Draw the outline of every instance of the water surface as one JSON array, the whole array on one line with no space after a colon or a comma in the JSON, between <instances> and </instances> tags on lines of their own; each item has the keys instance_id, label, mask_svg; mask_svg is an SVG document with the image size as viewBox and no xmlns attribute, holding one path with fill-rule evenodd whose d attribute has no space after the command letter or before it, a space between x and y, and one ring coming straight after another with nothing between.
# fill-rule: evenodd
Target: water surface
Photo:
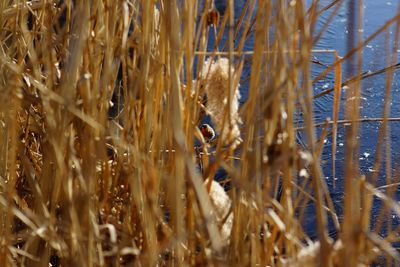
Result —
<instances>
[{"instance_id":1,"label":"water surface","mask_svg":"<svg viewBox=\"0 0 400 267\"><path fill-rule=\"evenodd\" d=\"M336 177L332 177L331 150L331 140L329 136L325 141L325 146L322 158L324 175L333 199L337 213L341 216L343 203L342 202L344 189L343 182L345 130L341 126L338 132L338 145L336 169ZM344 56L348 51L347 39L349 35L348 22L350 12L347 1L345 2L329 25L319 41L315 44L315 49L336 50L340 56ZM362 81L361 117L368 118L378 118L383 116L383 103L386 75L382 74ZM396 14L397 5L396 1L387 1L365 0L363 9L364 15L364 39L372 34L388 20ZM367 176L371 174L373 165L379 129L382 124L375 122L366 122L361 125L359 138L360 142L360 157L359 155L361 173ZM389 39L389 44L393 45L394 31L393 26L388 33L381 34L363 49L363 71L374 71L384 68L386 64L385 40ZM322 122L325 118L332 117L333 95L327 95L315 101L315 122ZM400 123L394 122L390 124L391 152L393 165L391 169L399 168L398 164L400 157L400 141L399 137ZM391 117L400 117L400 87L398 79L399 74L395 72L392 86ZM306 210L304 225L306 232L312 237L316 237L316 219L313 205L309 204ZM333 74L331 73L314 85L315 94L325 89L333 87ZM314 57L319 61L328 65L334 61L332 55L315 53ZM321 15L317 23L316 33L327 21L332 9ZM246 1L234 1L236 17L240 14ZM383 164L378 181L378 185L387 184ZM373 208L373 217L372 224L381 207L381 203L375 200ZM324 69L317 65L312 66L312 76L315 77ZM216 1L216 7L220 12L224 12L226 1ZM242 83L241 90L244 102L247 96L248 84ZM344 66L344 79L351 77L351 68ZM246 43L245 50L252 50L254 40L250 38ZM243 77L247 76L251 70L250 65L246 65L243 71ZM393 215L393 225L399 225L399 218ZM322 0L320 4L320 8L332 1ZM331 234L334 238L332 222L330 222ZM344 119L343 107L339 119ZM400 190L396 194L396 199L400 200ZM345 91L342 92L342 104L345 98ZM307 0L305 4L309 5L311 1ZM223 38L227 40L227 31ZM209 49L213 47L211 41Z\"/></svg>"}]
</instances>

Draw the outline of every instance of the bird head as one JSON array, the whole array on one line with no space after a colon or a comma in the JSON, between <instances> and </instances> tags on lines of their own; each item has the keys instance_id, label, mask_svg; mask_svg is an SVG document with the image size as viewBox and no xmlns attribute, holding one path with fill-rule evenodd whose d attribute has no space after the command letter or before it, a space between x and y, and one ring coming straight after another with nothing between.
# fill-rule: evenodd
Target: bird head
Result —
<instances>
[{"instance_id":1,"label":"bird head","mask_svg":"<svg viewBox=\"0 0 400 267\"><path fill-rule=\"evenodd\" d=\"M216 135L214 129L208 124L203 124L202 126L201 124L200 130L203 136L206 141L206 142L210 142L214 140Z\"/></svg>"}]
</instances>

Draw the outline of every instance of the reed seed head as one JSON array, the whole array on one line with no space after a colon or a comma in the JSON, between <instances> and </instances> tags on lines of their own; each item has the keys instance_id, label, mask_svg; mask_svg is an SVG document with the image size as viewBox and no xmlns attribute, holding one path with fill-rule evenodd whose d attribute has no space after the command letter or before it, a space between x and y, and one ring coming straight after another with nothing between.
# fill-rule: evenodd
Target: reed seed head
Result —
<instances>
[{"instance_id":1,"label":"reed seed head","mask_svg":"<svg viewBox=\"0 0 400 267\"><path fill-rule=\"evenodd\" d=\"M233 83L235 72L234 68L229 66L229 60L226 58L220 58L216 60L208 59L205 63L201 72L201 77L207 98L206 110L211 117L218 131L223 139L223 142L232 146L232 148L236 148L241 142L239 125L241 121L238 113L239 107L239 100L240 96L239 89L239 84L234 84L234 89L232 93L231 101L228 106L229 97L229 71L231 71L232 81ZM228 115L224 122L225 112L229 105L230 109Z\"/></svg>"},{"instance_id":2,"label":"reed seed head","mask_svg":"<svg viewBox=\"0 0 400 267\"><path fill-rule=\"evenodd\" d=\"M207 26L210 26L217 27L219 23L220 17L220 16L219 12L215 9L210 9L207 14Z\"/></svg>"}]
</instances>

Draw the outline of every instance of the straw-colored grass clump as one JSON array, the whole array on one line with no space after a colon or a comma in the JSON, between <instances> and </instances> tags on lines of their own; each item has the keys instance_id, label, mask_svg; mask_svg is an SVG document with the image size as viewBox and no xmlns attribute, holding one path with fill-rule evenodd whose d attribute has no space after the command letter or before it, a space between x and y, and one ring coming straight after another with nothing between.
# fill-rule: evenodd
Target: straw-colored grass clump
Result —
<instances>
[{"instance_id":1,"label":"straw-colored grass clump","mask_svg":"<svg viewBox=\"0 0 400 267\"><path fill-rule=\"evenodd\" d=\"M337 56L313 81L310 72L314 45L320 35L315 26L324 12L331 12L333 17L345 1L332 1L323 7L324 1L287 1L245 0L239 14L234 14L233 0L227 0L224 13L218 14L212 1L138 0L116 1L0 1L0 237L0 266L366 266L373 263L397 266L400 260L397 248L398 230L391 215L398 215L399 207L395 197L397 176L386 168L386 185L377 189L378 171L369 176L361 173L357 161L358 148L359 104L355 99L360 95L362 72L342 84L342 64L353 55L361 56L362 42L347 55ZM345 173L338 183L345 189L340 193L342 213L337 213L327 184L320 158L325 148L323 140L332 134L332 151L336 151L336 136L341 122L347 122ZM333 121L315 125L314 120L314 83L327 78L330 71L335 75L333 91ZM390 161L381 155L383 148L390 155L390 142L383 142L388 138L390 97L386 97L374 168L379 171L384 161L390 168ZM385 71L388 78L386 94L390 96L390 83L394 68L389 66ZM398 18L387 21L377 32L382 32L398 22ZM304 224L304 215L316 225L312 233ZM344 103L340 96L341 84L349 86ZM214 129L204 128L204 115L209 115ZM240 89L248 93L243 105L239 107ZM376 214L371 206L377 201L384 208ZM241 77L244 68L251 68L248 76ZM250 42L255 45L243 52ZM218 176L222 169L226 175Z\"/></svg>"}]
</instances>

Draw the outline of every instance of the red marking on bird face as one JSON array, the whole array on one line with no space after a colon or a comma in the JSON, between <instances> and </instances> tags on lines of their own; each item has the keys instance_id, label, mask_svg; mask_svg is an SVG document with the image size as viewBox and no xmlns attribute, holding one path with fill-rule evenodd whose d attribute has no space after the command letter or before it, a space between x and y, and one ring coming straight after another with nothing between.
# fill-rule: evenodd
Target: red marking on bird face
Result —
<instances>
[{"instance_id":1,"label":"red marking on bird face","mask_svg":"<svg viewBox=\"0 0 400 267\"><path fill-rule=\"evenodd\" d=\"M205 126L201 126L201 133L204 134L202 135L206 137L209 133L207 130L207 127Z\"/></svg>"},{"instance_id":2,"label":"red marking on bird face","mask_svg":"<svg viewBox=\"0 0 400 267\"><path fill-rule=\"evenodd\" d=\"M207 139L212 139L214 136L213 130L208 127L209 126L204 125L203 124L200 128L202 135Z\"/></svg>"}]
</instances>

